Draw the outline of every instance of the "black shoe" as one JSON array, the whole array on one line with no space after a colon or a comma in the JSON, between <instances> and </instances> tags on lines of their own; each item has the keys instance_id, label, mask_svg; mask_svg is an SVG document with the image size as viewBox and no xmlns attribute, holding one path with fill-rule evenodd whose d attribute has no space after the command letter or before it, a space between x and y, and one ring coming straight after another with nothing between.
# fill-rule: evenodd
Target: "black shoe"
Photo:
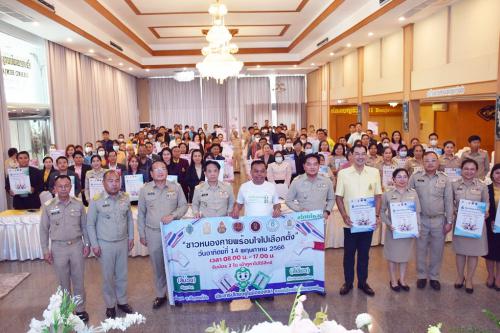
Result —
<instances>
[{"instance_id":1,"label":"black shoe","mask_svg":"<svg viewBox=\"0 0 500 333\"><path fill-rule=\"evenodd\" d=\"M182 307L183 305L183 303L178 302L174 302L174 306L177 307Z\"/></svg>"},{"instance_id":2,"label":"black shoe","mask_svg":"<svg viewBox=\"0 0 500 333\"><path fill-rule=\"evenodd\" d=\"M405 285L401 284L400 280L398 280L398 285L402 290L407 292L410 291L410 287L407 285Z\"/></svg>"},{"instance_id":3,"label":"black shoe","mask_svg":"<svg viewBox=\"0 0 500 333\"><path fill-rule=\"evenodd\" d=\"M427 283L427 279L418 279L417 282L417 288L419 289L423 289L425 288Z\"/></svg>"},{"instance_id":4,"label":"black shoe","mask_svg":"<svg viewBox=\"0 0 500 333\"><path fill-rule=\"evenodd\" d=\"M459 284L455 283L454 286L455 289L460 289L464 286L465 280L465 278L463 278L462 283Z\"/></svg>"},{"instance_id":5,"label":"black shoe","mask_svg":"<svg viewBox=\"0 0 500 333\"><path fill-rule=\"evenodd\" d=\"M89 316L87 312L85 311L81 311L83 312L78 312L74 313L85 323L88 323L89 320Z\"/></svg>"},{"instance_id":6,"label":"black shoe","mask_svg":"<svg viewBox=\"0 0 500 333\"><path fill-rule=\"evenodd\" d=\"M119 309L123 312L127 314L130 314L135 313L129 304L117 304L118 309Z\"/></svg>"},{"instance_id":7,"label":"black shoe","mask_svg":"<svg viewBox=\"0 0 500 333\"><path fill-rule=\"evenodd\" d=\"M371 287L366 283L365 284L358 286L358 289L362 290L366 295L370 296L374 296L375 294L375 293Z\"/></svg>"},{"instance_id":8,"label":"black shoe","mask_svg":"<svg viewBox=\"0 0 500 333\"><path fill-rule=\"evenodd\" d=\"M440 282L437 280L430 280L430 285L434 290L439 291L441 288Z\"/></svg>"},{"instance_id":9,"label":"black shoe","mask_svg":"<svg viewBox=\"0 0 500 333\"><path fill-rule=\"evenodd\" d=\"M400 292L401 288L400 288L399 284L395 286L393 286L391 280L389 283L391 290L395 291L396 292Z\"/></svg>"},{"instance_id":10,"label":"black shoe","mask_svg":"<svg viewBox=\"0 0 500 333\"><path fill-rule=\"evenodd\" d=\"M112 308L106 308L106 317L108 318L112 318L112 319L116 318L116 311L114 307Z\"/></svg>"},{"instance_id":11,"label":"black shoe","mask_svg":"<svg viewBox=\"0 0 500 333\"><path fill-rule=\"evenodd\" d=\"M353 288L353 285L352 284L348 284L344 283L340 290L340 295L345 295L349 293Z\"/></svg>"},{"instance_id":12,"label":"black shoe","mask_svg":"<svg viewBox=\"0 0 500 333\"><path fill-rule=\"evenodd\" d=\"M467 288L466 286L465 290L468 294L472 294L474 291L474 289L472 288Z\"/></svg>"},{"instance_id":13,"label":"black shoe","mask_svg":"<svg viewBox=\"0 0 500 333\"><path fill-rule=\"evenodd\" d=\"M497 287L496 284L494 288L496 291L500 291L500 287Z\"/></svg>"},{"instance_id":14,"label":"black shoe","mask_svg":"<svg viewBox=\"0 0 500 333\"><path fill-rule=\"evenodd\" d=\"M488 282L486 282L486 286L491 289L494 289L495 287L495 280L494 278L492 284L488 284Z\"/></svg>"},{"instance_id":15,"label":"black shoe","mask_svg":"<svg viewBox=\"0 0 500 333\"><path fill-rule=\"evenodd\" d=\"M157 309L161 307L166 301L167 300L166 297L156 297L153 303L153 309Z\"/></svg>"}]
</instances>

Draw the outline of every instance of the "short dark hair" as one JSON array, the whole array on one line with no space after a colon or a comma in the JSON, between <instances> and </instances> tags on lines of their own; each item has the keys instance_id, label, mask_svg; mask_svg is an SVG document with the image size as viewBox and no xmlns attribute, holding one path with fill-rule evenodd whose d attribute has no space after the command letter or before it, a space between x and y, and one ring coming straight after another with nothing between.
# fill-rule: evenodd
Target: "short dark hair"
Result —
<instances>
[{"instance_id":1,"label":"short dark hair","mask_svg":"<svg viewBox=\"0 0 500 333\"><path fill-rule=\"evenodd\" d=\"M468 158L464 160L463 160L461 164L461 169L463 169L464 165L469 163L473 163L475 165L476 169L476 171L479 167L477 161L476 161L472 159Z\"/></svg>"},{"instance_id":2,"label":"short dark hair","mask_svg":"<svg viewBox=\"0 0 500 333\"><path fill-rule=\"evenodd\" d=\"M65 179L69 180L69 181L71 185L71 178L67 175L59 175L55 177L55 179L54 183L61 179Z\"/></svg>"},{"instance_id":3,"label":"short dark hair","mask_svg":"<svg viewBox=\"0 0 500 333\"><path fill-rule=\"evenodd\" d=\"M446 147L446 145L451 144L455 147L456 146L454 142L450 140L448 140L449 141L445 141L443 144L443 147Z\"/></svg>"},{"instance_id":4,"label":"short dark hair","mask_svg":"<svg viewBox=\"0 0 500 333\"><path fill-rule=\"evenodd\" d=\"M74 157L77 155L81 155L79 156L84 157L84 154L80 151L77 150L77 152L76 150L73 156Z\"/></svg>"},{"instance_id":5,"label":"short dark hair","mask_svg":"<svg viewBox=\"0 0 500 333\"><path fill-rule=\"evenodd\" d=\"M53 158L49 156L45 156L47 157L44 157L42 162L43 164L46 160L50 159L53 163Z\"/></svg>"},{"instance_id":6,"label":"short dark hair","mask_svg":"<svg viewBox=\"0 0 500 333\"><path fill-rule=\"evenodd\" d=\"M468 138L468 142L471 143L473 142L471 141L481 141L481 140L480 136L476 135L472 135Z\"/></svg>"},{"instance_id":7,"label":"short dark hair","mask_svg":"<svg viewBox=\"0 0 500 333\"><path fill-rule=\"evenodd\" d=\"M362 148L365 152L366 153L368 152L367 147L366 147L362 145L355 145L352 147L352 151L353 153L355 149L358 148Z\"/></svg>"},{"instance_id":8,"label":"short dark hair","mask_svg":"<svg viewBox=\"0 0 500 333\"><path fill-rule=\"evenodd\" d=\"M438 134L434 132L433 132L429 134L428 137L429 138L432 136L437 136L435 137L439 138Z\"/></svg>"},{"instance_id":9,"label":"short dark hair","mask_svg":"<svg viewBox=\"0 0 500 333\"><path fill-rule=\"evenodd\" d=\"M103 129L102 134L109 134L109 131L108 130L104 130Z\"/></svg>"},{"instance_id":10,"label":"short dark hair","mask_svg":"<svg viewBox=\"0 0 500 333\"><path fill-rule=\"evenodd\" d=\"M394 170L392 174L392 178L396 178L397 174L401 172L407 173L406 174L409 178L409 173L407 169L403 168L398 168Z\"/></svg>"},{"instance_id":11,"label":"short dark hair","mask_svg":"<svg viewBox=\"0 0 500 333\"><path fill-rule=\"evenodd\" d=\"M107 179L108 175L113 174L119 175L118 176L120 180L120 174L115 170L108 170L104 173L103 177L103 181Z\"/></svg>"},{"instance_id":12,"label":"short dark hair","mask_svg":"<svg viewBox=\"0 0 500 333\"><path fill-rule=\"evenodd\" d=\"M254 165L264 165L265 167L265 162L262 160L258 159L253 161L252 161L250 169L253 169Z\"/></svg>"},{"instance_id":13,"label":"short dark hair","mask_svg":"<svg viewBox=\"0 0 500 333\"><path fill-rule=\"evenodd\" d=\"M19 157L21 155L26 155L28 158L28 160L30 156L28 152L26 151L21 151L17 153L17 157Z\"/></svg>"},{"instance_id":14,"label":"short dark hair","mask_svg":"<svg viewBox=\"0 0 500 333\"><path fill-rule=\"evenodd\" d=\"M408 147L406 145L403 144L399 145L399 146L397 150L399 152L402 148L406 148L407 151L408 149Z\"/></svg>"},{"instance_id":15,"label":"short dark hair","mask_svg":"<svg viewBox=\"0 0 500 333\"><path fill-rule=\"evenodd\" d=\"M67 163L68 161L67 157L63 156L59 156L56 160L56 164L61 160L66 160Z\"/></svg>"},{"instance_id":16,"label":"short dark hair","mask_svg":"<svg viewBox=\"0 0 500 333\"><path fill-rule=\"evenodd\" d=\"M93 155L91 158L91 164L95 157L96 158L100 160L98 161L102 161L102 160L101 156L97 155Z\"/></svg>"},{"instance_id":17,"label":"short dark hair","mask_svg":"<svg viewBox=\"0 0 500 333\"><path fill-rule=\"evenodd\" d=\"M303 165L305 165L305 163L306 163L308 159L313 158L317 160L318 164L320 163L320 158L319 154L315 153L310 153L312 154L308 154L304 157L303 161Z\"/></svg>"},{"instance_id":18,"label":"short dark hair","mask_svg":"<svg viewBox=\"0 0 500 333\"><path fill-rule=\"evenodd\" d=\"M165 162L161 160L158 160L154 161L151 165L150 173L152 170L153 172L153 167L156 163L160 163L164 165L167 169L168 171L168 168Z\"/></svg>"},{"instance_id":19,"label":"short dark hair","mask_svg":"<svg viewBox=\"0 0 500 333\"><path fill-rule=\"evenodd\" d=\"M217 162L213 160L206 160L203 165L203 171L207 171L206 170L208 166L208 165L212 165L216 166L219 171L221 168L220 164Z\"/></svg>"},{"instance_id":20,"label":"short dark hair","mask_svg":"<svg viewBox=\"0 0 500 333\"><path fill-rule=\"evenodd\" d=\"M17 148L9 148L8 151L8 157L11 157L17 154L18 152Z\"/></svg>"},{"instance_id":21,"label":"short dark hair","mask_svg":"<svg viewBox=\"0 0 500 333\"><path fill-rule=\"evenodd\" d=\"M436 152L432 151L426 151L425 153L424 151L423 157L427 156L431 154L435 155L436 158L438 158L438 156Z\"/></svg>"},{"instance_id":22,"label":"short dark hair","mask_svg":"<svg viewBox=\"0 0 500 333\"><path fill-rule=\"evenodd\" d=\"M298 139L293 142L294 147L296 144L300 144L302 147L302 142Z\"/></svg>"}]
</instances>

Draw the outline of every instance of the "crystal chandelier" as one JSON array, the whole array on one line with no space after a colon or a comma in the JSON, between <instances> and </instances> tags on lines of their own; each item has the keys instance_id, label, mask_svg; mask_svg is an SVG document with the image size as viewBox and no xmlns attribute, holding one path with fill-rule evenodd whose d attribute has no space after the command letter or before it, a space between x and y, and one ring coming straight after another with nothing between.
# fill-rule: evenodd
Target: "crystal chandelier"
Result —
<instances>
[{"instance_id":1,"label":"crystal chandelier","mask_svg":"<svg viewBox=\"0 0 500 333\"><path fill-rule=\"evenodd\" d=\"M205 56L204 60L196 65L197 68L203 78L214 78L220 84L229 77L237 76L243 67L243 62L237 60L233 55L238 52L238 48L236 44L230 42L232 35L224 23L224 17L227 13L227 9L225 5L218 1L209 7L209 13L212 17L212 26L207 33L206 38L209 43L209 45L202 48L201 52Z\"/></svg>"}]
</instances>

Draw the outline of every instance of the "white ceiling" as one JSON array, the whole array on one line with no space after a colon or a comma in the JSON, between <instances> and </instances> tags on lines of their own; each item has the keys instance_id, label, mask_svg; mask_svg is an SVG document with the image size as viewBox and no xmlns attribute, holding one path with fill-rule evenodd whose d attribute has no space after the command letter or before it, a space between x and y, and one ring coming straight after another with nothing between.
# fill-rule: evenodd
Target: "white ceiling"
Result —
<instances>
[{"instance_id":1,"label":"white ceiling","mask_svg":"<svg viewBox=\"0 0 500 333\"><path fill-rule=\"evenodd\" d=\"M212 0L173 1L169 0L45 0L56 6L55 14L44 12L36 0L0 0L0 3L38 23L24 22L5 14L0 14L0 20L105 62L139 77L150 76L168 76L184 67L189 68L203 59L199 51L206 43L201 31L211 24L208 8ZM455 0L392 0L383 5L393 7L375 20L369 17L385 9L379 5L379 0L254 0L250 1L234 0L223 0L229 11L225 24L238 31L233 40L241 48L237 58L250 65L245 68L244 73L255 75L270 74L304 74L333 59L400 29L404 25L418 20ZM327 37L335 42L319 51L317 43ZM115 50L108 45L110 40L123 47L123 52ZM408 13L412 15L401 23L397 18ZM370 31L374 36L367 36ZM331 56L333 50L338 51Z\"/></svg>"}]
</instances>

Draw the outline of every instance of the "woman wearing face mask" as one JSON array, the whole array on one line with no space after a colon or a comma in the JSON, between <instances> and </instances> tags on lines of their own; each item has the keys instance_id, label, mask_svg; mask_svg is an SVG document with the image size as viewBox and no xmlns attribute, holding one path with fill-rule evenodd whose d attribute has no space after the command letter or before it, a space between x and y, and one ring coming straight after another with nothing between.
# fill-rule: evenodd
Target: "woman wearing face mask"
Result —
<instances>
[{"instance_id":1,"label":"woman wearing face mask","mask_svg":"<svg viewBox=\"0 0 500 333\"><path fill-rule=\"evenodd\" d=\"M383 152L387 147L391 147L390 143L390 139L386 137L387 138L383 138L379 144L377 145L378 149L378 155L382 156ZM394 153L395 155L395 152Z\"/></svg>"},{"instance_id":2,"label":"woman wearing face mask","mask_svg":"<svg viewBox=\"0 0 500 333\"><path fill-rule=\"evenodd\" d=\"M85 191L84 189L85 196L88 200L92 199L90 195L90 179L98 179L102 180L106 171L102 166L102 161L106 162L107 161L100 156L102 155L94 155L91 159L91 170L87 171L85 179Z\"/></svg>"},{"instance_id":3,"label":"woman wearing face mask","mask_svg":"<svg viewBox=\"0 0 500 333\"><path fill-rule=\"evenodd\" d=\"M408 185L409 175L406 169L399 168L394 171L392 176L395 187L391 190L385 192L382 197L381 217L382 221L387 227L385 232L384 253L384 257L389 261L390 288L394 291L399 292L400 290L409 291L410 289L405 280L407 267L407 264L413 251L414 238L393 239L393 233L394 229L393 224L393 219L391 215L391 203L397 203L410 202L415 205L417 223L420 223L419 219L420 211L420 204L418 196L415 190L409 189Z\"/></svg>"},{"instance_id":4,"label":"woman wearing face mask","mask_svg":"<svg viewBox=\"0 0 500 333\"><path fill-rule=\"evenodd\" d=\"M188 199L188 203L192 203L193 194L194 196L195 187L205 180L205 176L203 172L203 155L200 149L194 149L191 153L191 162L187 170L186 176L186 180L185 180L189 190Z\"/></svg>"},{"instance_id":5,"label":"woman wearing face mask","mask_svg":"<svg viewBox=\"0 0 500 333\"><path fill-rule=\"evenodd\" d=\"M407 170L408 170L410 175L411 175L417 172L424 171L423 163L423 159L424 149L422 145L418 144L413 147L413 153L414 157L410 157L406 163L405 168Z\"/></svg>"},{"instance_id":6,"label":"woman wearing face mask","mask_svg":"<svg viewBox=\"0 0 500 333\"><path fill-rule=\"evenodd\" d=\"M269 182L276 184L278 192L282 198L286 197L287 190L290 185L292 175L291 170L289 163L284 162L284 158L282 153L278 151L274 156L274 162L268 164L267 169L267 178Z\"/></svg>"},{"instance_id":7,"label":"woman wearing face mask","mask_svg":"<svg viewBox=\"0 0 500 333\"><path fill-rule=\"evenodd\" d=\"M392 189L394 184L393 183L393 173L398 167L397 163L393 158L393 150L389 147L385 147L383 151L382 157L382 161L377 164L377 168L378 168L380 173L382 182L382 186L384 190Z\"/></svg>"},{"instance_id":8,"label":"woman wearing face mask","mask_svg":"<svg viewBox=\"0 0 500 333\"><path fill-rule=\"evenodd\" d=\"M313 152L313 147L312 143L308 142L307 141L304 145L304 149L305 155L312 154Z\"/></svg>"},{"instance_id":9,"label":"woman wearing face mask","mask_svg":"<svg viewBox=\"0 0 500 333\"><path fill-rule=\"evenodd\" d=\"M394 158L394 160L397 164L398 168L403 168L405 167L408 160L408 156L407 155L408 149L406 145L400 145L397 151L397 155Z\"/></svg>"},{"instance_id":10,"label":"woman wearing face mask","mask_svg":"<svg viewBox=\"0 0 500 333\"><path fill-rule=\"evenodd\" d=\"M91 164L91 158L93 155L93 147L91 142L86 142L84 146L84 164L89 165Z\"/></svg>"},{"instance_id":11,"label":"woman wearing face mask","mask_svg":"<svg viewBox=\"0 0 500 333\"><path fill-rule=\"evenodd\" d=\"M391 138L391 142L390 144L391 148L395 151L398 151L399 147L405 143L402 141L402 137L400 132L398 131L393 131ZM408 148L405 149L408 150Z\"/></svg>"},{"instance_id":12,"label":"woman wearing face mask","mask_svg":"<svg viewBox=\"0 0 500 333\"><path fill-rule=\"evenodd\" d=\"M480 238L473 238L460 236L453 234L453 245L456 255L457 276L454 286L457 290L461 288L465 285L466 293L473 294L473 278L478 262L478 257L488 254L488 250L487 233L486 228L491 226L484 223ZM459 206L461 200L467 200L486 203L486 220L488 219L489 209L489 198L487 186L477 178L478 165L476 161L469 159L465 159L461 165L461 179L452 183L455 213L455 219L457 219ZM465 275L465 266L467 266L467 272Z\"/></svg>"},{"instance_id":13,"label":"woman wearing face mask","mask_svg":"<svg viewBox=\"0 0 500 333\"><path fill-rule=\"evenodd\" d=\"M455 155L455 143L452 141L446 141L444 144L444 154L439 157L440 166L438 170L445 172L451 181L454 181L460 177L460 172L461 168L460 159L459 157Z\"/></svg>"},{"instance_id":14,"label":"woman wearing face mask","mask_svg":"<svg viewBox=\"0 0 500 333\"><path fill-rule=\"evenodd\" d=\"M75 151L75 146L71 144L67 146L65 151L65 155L68 160L68 166L70 166L74 165L74 156L73 158Z\"/></svg>"},{"instance_id":15,"label":"woman wearing face mask","mask_svg":"<svg viewBox=\"0 0 500 333\"><path fill-rule=\"evenodd\" d=\"M154 142L154 135L152 133L148 133L147 136L147 137L149 141L150 142Z\"/></svg>"},{"instance_id":16,"label":"woman wearing face mask","mask_svg":"<svg viewBox=\"0 0 500 333\"><path fill-rule=\"evenodd\" d=\"M97 154L101 159L101 166L104 168L106 166L107 162L107 154L104 147L99 147L97 150Z\"/></svg>"},{"instance_id":17,"label":"woman wearing face mask","mask_svg":"<svg viewBox=\"0 0 500 333\"><path fill-rule=\"evenodd\" d=\"M293 143L292 139L288 138L285 143L284 148L285 149L281 152L285 155L294 154Z\"/></svg>"},{"instance_id":18,"label":"woman wearing face mask","mask_svg":"<svg viewBox=\"0 0 500 333\"><path fill-rule=\"evenodd\" d=\"M378 148L376 143L370 143L368 147L368 157L366 163L366 165L372 167L376 167L378 163L379 163L382 161L382 157L377 154L378 152Z\"/></svg>"}]
</instances>

